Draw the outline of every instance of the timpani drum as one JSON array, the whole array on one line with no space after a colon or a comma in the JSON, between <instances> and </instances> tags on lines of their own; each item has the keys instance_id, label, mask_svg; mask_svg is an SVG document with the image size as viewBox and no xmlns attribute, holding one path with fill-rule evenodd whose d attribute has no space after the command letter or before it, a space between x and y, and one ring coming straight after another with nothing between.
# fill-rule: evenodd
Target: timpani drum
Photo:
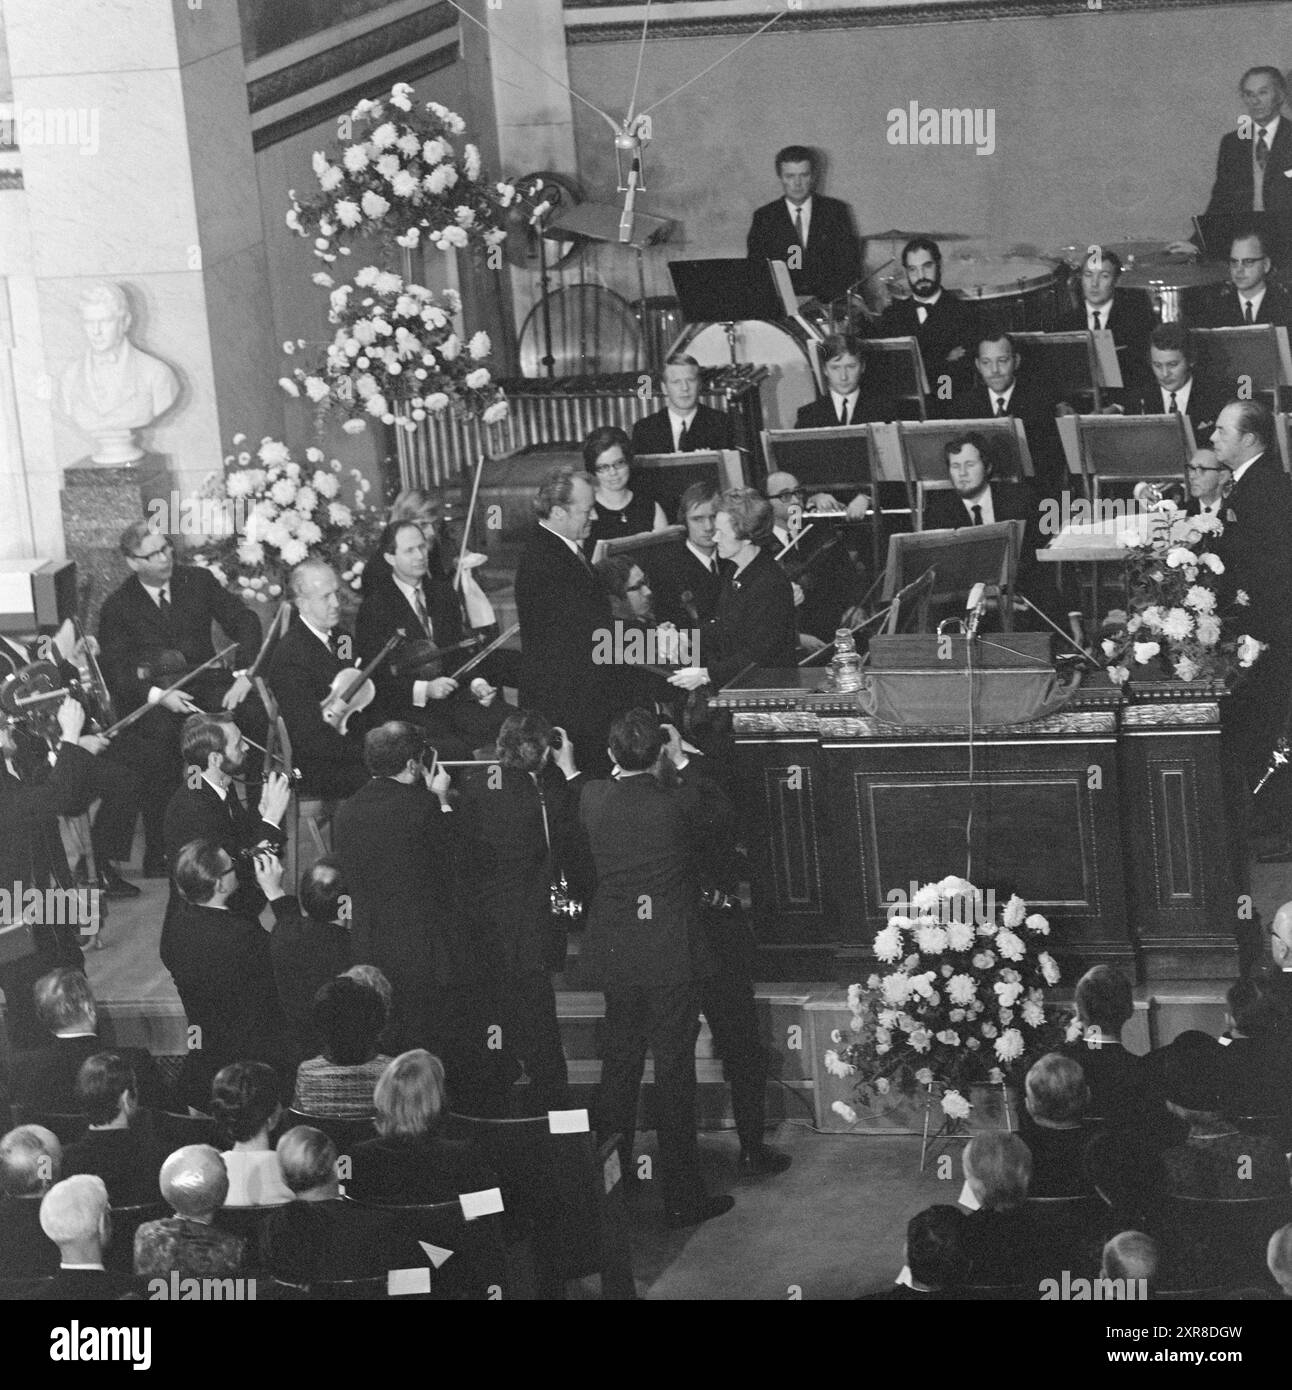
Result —
<instances>
[{"instance_id":1,"label":"timpani drum","mask_svg":"<svg viewBox=\"0 0 1292 1390\"><path fill-rule=\"evenodd\" d=\"M1123 273L1118 282L1118 290L1140 292L1148 295L1153 310L1162 322L1187 321L1192 317L1200 300L1205 300L1210 287L1227 281L1229 277L1228 266L1222 263L1195 263L1185 258L1171 256L1157 262L1137 265Z\"/></svg>"},{"instance_id":2,"label":"timpani drum","mask_svg":"<svg viewBox=\"0 0 1292 1390\"><path fill-rule=\"evenodd\" d=\"M1056 265L1048 260L1002 255L963 252L943 260L943 285L976 309L980 329L990 324L1017 331L1052 331L1057 325L1060 313L1059 296L1060 279Z\"/></svg>"},{"instance_id":3,"label":"timpani drum","mask_svg":"<svg viewBox=\"0 0 1292 1390\"><path fill-rule=\"evenodd\" d=\"M679 302L675 297L654 296L633 302L633 310L641 323L644 360L642 364L645 370L655 374L661 373L670 347L682 331L685 325Z\"/></svg>"},{"instance_id":4,"label":"timpani drum","mask_svg":"<svg viewBox=\"0 0 1292 1390\"><path fill-rule=\"evenodd\" d=\"M798 409L816 400L818 392L806 332L792 320L776 323L759 320L745 320L734 323L734 357L726 325L714 323L690 325L674 345L672 351L689 354L702 366L725 366L734 362L755 364L768 368L768 375L761 387L764 426L770 429L794 428Z\"/></svg>"}]
</instances>

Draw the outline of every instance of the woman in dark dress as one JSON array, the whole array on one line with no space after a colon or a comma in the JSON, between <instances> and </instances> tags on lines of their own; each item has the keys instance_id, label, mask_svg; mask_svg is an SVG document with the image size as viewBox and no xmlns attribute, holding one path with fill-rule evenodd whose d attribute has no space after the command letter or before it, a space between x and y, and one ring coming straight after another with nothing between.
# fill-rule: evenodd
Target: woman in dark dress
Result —
<instances>
[{"instance_id":1,"label":"woman in dark dress","mask_svg":"<svg viewBox=\"0 0 1292 1390\"><path fill-rule=\"evenodd\" d=\"M470 1144L446 1138L438 1133L445 1100L445 1072L439 1059L421 1048L402 1053L388 1064L377 1084L374 1096L378 1137L356 1146L352 1156L352 1175L347 1187L348 1194L358 1201L389 1205L415 1205L455 1200L461 1194L495 1188L497 1179L475 1156Z\"/></svg>"},{"instance_id":2,"label":"woman in dark dress","mask_svg":"<svg viewBox=\"0 0 1292 1390\"><path fill-rule=\"evenodd\" d=\"M617 539L663 529L667 524L663 509L640 487L630 488L632 457L631 443L627 434L617 427L605 426L593 430L584 441L582 451L586 471L595 478L595 518L585 544L586 553L591 557L598 539Z\"/></svg>"}]
</instances>

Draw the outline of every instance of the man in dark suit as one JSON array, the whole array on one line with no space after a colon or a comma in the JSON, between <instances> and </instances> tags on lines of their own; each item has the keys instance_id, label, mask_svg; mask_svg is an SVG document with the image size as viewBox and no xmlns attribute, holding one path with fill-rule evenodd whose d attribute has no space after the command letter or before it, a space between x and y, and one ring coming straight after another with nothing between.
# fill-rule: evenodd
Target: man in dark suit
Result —
<instances>
[{"instance_id":1,"label":"man in dark suit","mask_svg":"<svg viewBox=\"0 0 1292 1390\"><path fill-rule=\"evenodd\" d=\"M230 910L229 903L239 886L231 856L214 841L200 839L185 846L177 856L173 878L184 902L161 942L161 959L173 978L193 1037L180 1080L180 1096L184 1103L204 1111L209 1107L210 1085L215 1073L233 1061L257 1060L275 1067L282 1078L289 1075L292 1051L278 999L268 936L256 919Z\"/></svg>"},{"instance_id":2,"label":"man in dark suit","mask_svg":"<svg viewBox=\"0 0 1292 1390\"><path fill-rule=\"evenodd\" d=\"M138 1085L132 1068L117 1050L96 1052L84 1061L77 1078L77 1110L87 1115L88 1126L84 1135L65 1149L62 1172L67 1175L90 1172L105 1181L112 1206L132 1206L151 1202L157 1195L157 1172L166 1153L154 1134L150 1116L139 1111Z\"/></svg>"},{"instance_id":3,"label":"man in dark suit","mask_svg":"<svg viewBox=\"0 0 1292 1390\"><path fill-rule=\"evenodd\" d=\"M655 615L660 622L671 622L680 629L697 629L715 616L722 578L714 537L714 519L718 490L712 483L702 481L691 485L682 495L678 507L677 521L686 527L686 538L654 549L644 557L654 598Z\"/></svg>"},{"instance_id":4,"label":"man in dark suit","mask_svg":"<svg viewBox=\"0 0 1292 1390\"><path fill-rule=\"evenodd\" d=\"M257 918L266 903L246 852L262 844L281 854L287 840L282 825L291 792L285 775L273 772L262 788L256 813L244 805L234 779L244 762L246 750L242 732L230 715L197 713L186 718L181 735L181 751L186 773L185 783L175 791L165 811L165 844L168 868L172 874L182 847L200 838L219 844L236 864L239 886L230 903L230 910ZM162 938L184 903L172 879Z\"/></svg>"},{"instance_id":5,"label":"man in dark suit","mask_svg":"<svg viewBox=\"0 0 1292 1390\"><path fill-rule=\"evenodd\" d=\"M108 1191L102 1179L91 1174L76 1174L53 1185L42 1199L40 1209L40 1226L60 1251L60 1266L53 1283L34 1296L44 1301L113 1301L142 1297L143 1284L135 1278L104 1269L104 1255L112 1236Z\"/></svg>"},{"instance_id":6,"label":"man in dark suit","mask_svg":"<svg viewBox=\"0 0 1292 1390\"><path fill-rule=\"evenodd\" d=\"M691 691L710 683L716 691L756 667L786 668L797 662L797 631L792 583L764 547L772 534L772 505L752 489L733 489L721 495L715 519L715 536L720 557L731 565L724 578L715 619L701 631L701 655L705 665L682 668L669 678L670 684Z\"/></svg>"},{"instance_id":7,"label":"man in dark suit","mask_svg":"<svg viewBox=\"0 0 1292 1390\"><path fill-rule=\"evenodd\" d=\"M1148 349L1148 340L1156 321L1148 297L1136 291L1118 291L1117 284L1122 272L1122 261L1115 251L1095 246L1083 263L1080 283L1081 301L1060 317L1060 331L1106 330L1112 333L1120 364L1124 373L1139 367Z\"/></svg>"},{"instance_id":8,"label":"man in dark suit","mask_svg":"<svg viewBox=\"0 0 1292 1390\"><path fill-rule=\"evenodd\" d=\"M59 708L57 716L62 736L54 767L38 780L18 765L18 745L8 724L0 723L0 883L25 896L26 890L73 887L57 819L82 802L93 757L77 744L85 724L85 708L68 697ZM0 986L6 997L6 1027L10 1048L35 1048L48 1042L48 1034L35 1012L32 990L37 979L58 966L84 967L76 926L41 923L31 927L33 950L0 966Z\"/></svg>"},{"instance_id":9,"label":"man in dark suit","mask_svg":"<svg viewBox=\"0 0 1292 1390\"><path fill-rule=\"evenodd\" d=\"M666 454L728 449L734 447L731 416L700 403L701 375L699 364L689 355L678 353L667 358L660 380L666 403L664 407L635 422L631 439L633 455Z\"/></svg>"},{"instance_id":10,"label":"man in dark suit","mask_svg":"<svg viewBox=\"0 0 1292 1390\"><path fill-rule=\"evenodd\" d=\"M1262 401L1233 401L1220 412L1211 440L1218 462L1231 470L1234 482L1220 513L1225 528L1212 547L1226 565L1221 580L1222 609L1242 589L1250 600L1237 624L1239 631L1268 645L1222 706L1222 745L1252 787L1266 769L1271 751L1286 725L1292 684L1292 483L1278 461L1272 416Z\"/></svg>"},{"instance_id":11,"label":"man in dark suit","mask_svg":"<svg viewBox=\"0 0 1292 1390\"><path fill-rule=\"evenodd\" d=\"M357 963L377 965L395 990L389 1034L400 1051L423 1046L443 1059L456 1108L475 1114L497 1114L500 1108L498 1054L488 1049L488 1023L498 1021L489 988L497 948L468 923L463 891L463 831L449 805L447 772L428 768L423 761L424 734L412 724L394 720L368 732L364 752L371 779L337 810L333 846L351 896L353 952Z\"/></svg>"},{"instance_id":12,"label":"man in dark suit","mask_svg":"<svg viewBox=\"0 0 1292 1390\"><path fill-rule=\"evenodd\" d=\"M747 239L747 257L752 261L786 261L795 294L827 303L842 297L861 274L860 244L846 203L814 192L819 164L815 152L806 146L790 145L778 151L775 164L784 195L755 210Z\"/></svg>"},{"instance_id":13,"label":"man in dark suit","mask_svg":"<svg viewBox=\"0 0 1292 1390\"><path fill-rule=\"evenodd\" d=\"M977 345L976 366L979 380L967 391L953 389L950 399L942 403L941 418L979 419L1007 416L1023 420L1038 487L1043 495L1055 497L1072 486L1056 424L1058 398L1047 380L1026 370L1023 357L1008 333L987 329Z\"/></svg>"},{"instance_id":14,"label":"man in dark suit","mask_svg":"<svg viewBox=\"0 0 1292 1390\"><path fill-rule=\"evenodd\" d=\"M943 375L949 388L952 383L969 384L972 373L974 326L973 313L965 301L942 287L942 258L939 246L931 238L917 237L907 242L902 253L902 264L911 293L909 297L893 299L885 309L879 321L879 334L886 337L913 336L917 339L931 392L937 398Z\"/></svg>"},{"instance_id":15,"label":"man in dark suit","mask_svg":"<svg viewBox=\"0 0 1292 1390\"><path fill-rule=\"evenodd\" d=\"M62 1147L57 1137L43 1126L27 1124L17 1127L0 1138L0 1279L32 1279L53 1276L59 1268L59 1250L41 1230L39 1215L43 1195L61 1178Z\"/></svg>"},{"instance_id":16,"label":"man in dark suit","mask_svg":"<svg viewBox=\"0 0 1292 1390\"><path fill-rule=\"evenodd\" d=\"M155 856L145 859L145 873L160 877L166 869L155 857L161 846L160 819L170 795L180 779L178 751L180 717L202 708L234 710L248 735L263 744L267 719L246 675L258 653L262 634L258 618L205 568L175 564L174 544L145 518L132 524L120 537L119 547L132 574L104 603L99 617L100 662L119 717L150 703L156 705L139 722L139 735L166 748L169 760L158 769L142 769L146 846ZM218 666L200 674L182 691L159 697L181 675L213 657L212 622L238 647L235 678ZM177 671L157 667L164 653L178 654Z\"/></svg>"},{"instance_id":17,"label":"man in dark suit","mask_svg":"<svg viewBox=\"0 0 1292 1390\"><path fill-rule=\"evenodd\" d=\"M515 597L522 642L520 707L537 709L571 735L579 765L590 771L606 767L605 741L613 711L613 685L605 668L594 661L598 633L612 630L610 598L581 551L594 517L594 483L586 474L564 465L547 473L532 504L539 521L526 544L515 573Z\"/></svg>"},{"instance_id":18,"label":"man in dark suit","mask_svg":"<svg viewBox=\"0 0 1292 1390\"><path fill-rule=\"evenodd\" d=\"M97 1006L88 981L80 970L62 966L37 980L34 990L36 1013L53 1038L43 1046L13 1054L9 1060L8 1098L27 1110L53 1114L76 1114L81 1110L75 1089L82 1064L91 1056L105 1050L106 1045L98 1036ZM136 1075L141 1105L150 1108L161 1108L166 1100L166 1088L152 1056L143 1048L115 1047Z\"/></svg>"},{"instance_id":19,"label":"man in dark suit","mask_svg":"<svg viewBox=\"0 0 1292 1390\"><path fill-rule=\"evenodd\" d=\"M1125 389L1114 398L1128 414L1184 414L1188 417L1196 440L1206 440L1220 411L1233 394L1220 384L1196 373L1188 329L1180 322L1166 322L1155 327L1149 337L1147 371L1143 363L1128 375Z\"/></svg>"},{"instance_id":20,"label":"man in dark suit","mask_svg":"<svg viewBox=\"0 0 1292 1390\"><path fill-rule=\"evenodd\" d=\"M925 493L922 530L952 529L1019 519L1026 523L1016 576L1016 592L1023 594L1055 620L1059 620L1059 597L1044 565L1038 562L1035 555L1046 539L1040 532L1040 503L1035 491L1028 483L996 481L989 448L983 436L971 432L944 445L951 490L930 490Z\"/></svg>"},{"instance_id":21,"label":"man in dark suit","mask_svg":"<svg viewBox=\"0 0 1292 1390\"><path fill-rule=\"evenodd\" d=\"M1195 325L1201 327L1219 327L1267 324L1292 328L1292 295L1281 285L1269 279L1272 263L1266 235L1253 231L1235 235L1230 248L1230 283L1211 287L1207 296L1202 298L1195 313Z\"/></svg>"},{"instance_id":22,"label":"man in dark suit","mask_svg":"<svg viewBox=\"0 0 1292 1390\"><path fill-rule=\"evenodd\" d=\"M320 707L338 673L354 666L351 637L336 631L340 616L339 581L331 566L320 560L306 560L292 571L290 582L296 613L291 626L277 644L270 659L267 682L274 695L290 739L293 761L302 773L301 795L334 799L348 796L368 778L357 740L356 717L351 717L352 734L344 735L324 719Z\"/></svg>"},{"instance_id":23,"label":"man in dark suit","mask_svg":"<svg viewBox=\"0 0 1292 1390\"><path fill-rule=\"evenodd\" d=\"M707 841L704 808L694 787L667 786L654 774L668 754L665 734L654 716L635 709L616 718L610 730L610 751L617 769L616 780L590 782L583 788L578 817L595 866L596 886L588 911L587 968L605 990L606 1014L602 1050L602 1077L597 1099L597 1130L603 1138L619 1134L624 1172L636 1172L633 1157L641 1077L648 1047L654 1058L660 1181L667 1225L689 1226L728 1212L735 1203L729 1196L707 1196L699 1170L696 1131L695 1045L699 1028L699 982L712 968L699 922L701 884L695 854Z\"/></svg>"},{"instance_id":24,"label":"man in dark suit","mask_svg":"<svg viewBox=\"0 0 1292 1390\"><path fill-rule=\"evenodd\" d=\"M897 407L893 399L868 378L858 339L849 334L835 334L826 338L819 347L829 388L826 395L799 408L794 427L801 429L891 421L897 418Z\"/></svg>"},{"instance_id":25,"label":"man in dark suit","mask_svg":"<svg viewBox=\"0 0 1292 1390\"><path fill-rule=\"evenodd\" d=\"M797 479L788 472L779 471L768 475L765 485L773 513L771 553L786 574L791 577L801 644L811 650L818 650L833 639L845 613L859 602L864 585L863 577L851 560L841 532L841 523L821 522L813 524L811 512L804 511L806 496Z\"/></svg>"},{"instance_id":26,"label":"man in dark suit","mask_svg":"<svg viewBox=\"0 0 1292 1390\"><path fill-rule=\"evenodd\" d=\"M1240 91L1247 113L1236 129L1224 135L1220 143L1214 183L1206 213L1238 215L1264 211L1276 227L1280 254L1292 254L1292 127L1282 112L1287 90L1283 73L1275 65L1249 68L1240 82Z\"/></svg>"},{"instance_id":27,"label":"man in dark suit","mask_svg":"<svg viewBox=\"0 0 1292 1390\"><path fill-rule=\"evenodd\" d=\"M566 935L553 918L549 894L559 873L567 870L581 784L570 743L539 713L526 711L511 715L498 735L499 768L480 769L462 786L459 810L475 863L474 898L490 939L500 943L499 984L503 1050L523 1062L530 1081L525 1105L536 1114L568 1104L568 1080L550 971L564 966ZM552 749L553 733L559 737L559 746Z\"/></svg>"},{"instance_id":28,"label":"man in dark suit","mask_svg":"<svg viewBox=\"0 0 1292 1390\"><path fill-rule=\"evenodd\" d=\"M424 640L439 649L454 647L462 641L461 610L450 579L428 572L428 546L421 527L415 520L391 521L378 541L377 552L386 558L388 570L364 597L357 614L355 636L360 662L368 664L391 637L399 630L414 642ZM374 718L407 719L423 725L440 756L447 760L471 759L477 749L491 744L510 708L481 671L463 688L447 673L467 660L467 652L454 652L443 664L412 669L396 648L377 669L372 677L377 693Z\"/></svg>"}]
</instances>

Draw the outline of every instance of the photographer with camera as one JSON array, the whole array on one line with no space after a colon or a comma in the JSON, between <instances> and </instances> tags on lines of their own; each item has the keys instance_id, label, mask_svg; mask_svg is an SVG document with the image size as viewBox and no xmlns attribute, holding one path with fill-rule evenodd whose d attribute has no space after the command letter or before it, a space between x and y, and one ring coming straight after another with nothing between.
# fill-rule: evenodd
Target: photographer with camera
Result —
<instances>
[{"instance_id":1,"label":"photographer with camera","mask_svg":"<svg viewBox=\"0 0 1292 1390\"><path fill-rule=\"evenodd\" d=\"M564 967L567 928L581 912L568 887L569 858L582 779L575 765L573 745L564 732L535 710L510 714L497 735L499 765L470 770L463 776L457 813L472 847L475 910L484 918L487 934L499 943L498 975L502 1049L509 1061L522 1060L530 1081L525 1109L540 1113L568 1105L568 1074L560 1036L551 972Z\"/></svg>"}]
</instances>

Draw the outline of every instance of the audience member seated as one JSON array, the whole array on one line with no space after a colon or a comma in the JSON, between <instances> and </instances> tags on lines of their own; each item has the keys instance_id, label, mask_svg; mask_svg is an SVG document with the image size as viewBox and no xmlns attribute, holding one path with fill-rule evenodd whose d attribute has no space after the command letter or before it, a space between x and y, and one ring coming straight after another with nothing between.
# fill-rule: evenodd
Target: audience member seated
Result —
<instances>
[{"instance_id":1,"label":"audience member seated","mask_svg":"<svg viewBox=\"0 0 1292 1390\"><path fill-rule=\"evenodd\" d=\"M341 1197L336 1171L337 1151L331 1140L318 1129L297 1125L279 1140L277 1151L286 1185L294 1193L294 1201L269 1213L262 1230L261 1247L265 1267L276 1277L294 1284L360 1279L383 1275L391 1269L425 1265L427 1258L397 1214L365 1207Z\"/></svg>"},{"instance_id":2,"label":"audience member seated","mask_svg":"<svg viewBox=\"0 0 1292 1390\"><path fill-rule=\"evenodd\" d=\"M134 1245L134 1268L137 1275L148 1277L167 1277L173 1272L185 1278L219 1277L238 1274L244 1263L244 1243L241 1237L213 1226L214 1213L224 1204L230 1183L220 1154L210 1145L189 1145L174 1152L163 1163L160 1174L161 1197L174 1209L174 1216L145 1223L136 1230Z\"/></svg>"},{"instance_id":3,"label":"audience member seated","mask_svg":"<svg viewBox=\"0 0 1292 1390\"><path fill-rule=\"evenodd\" d=\"M88 1057L105 1049L97 1035L98 1023L97 1008L89 982L81 970L63 966L37 979L33 990L36 1012L41 1022L54 1036L48 1045L13 1054L9 1061L9 1095L12 1102L42 1114L74 1114L80 1109L75 1093L80 1068ZM165 1089L152 1056L143 1048L115 1048L132 1067L139 1085L141 1106L161 1108L166 1102Z\"/></svg>"},{"instance_id":4,"label":"audience member seated","mask_svg":"<svg viewBox=\"0 0 1292 1390\"><path fill-rule=\"evenodd\" d=\"M391 1058L379 1053L378 1042L387 1020L379 994L372 988L344 976L327 982L315 995L312 1017L314 1026L323 1040L323 1054L303 1061L297 1071L293 1109L302 1114L363 1118L373 1113L373 1089Z\"/></svg>"},{"instance_id":5,"label":"audience member seated","mask_svg":"<svg viewBox=\"0 0 1292 1390\"><path fill-rule=\"evenodd\" d=\"M56 1136L40 1126L24 1124L0 1138L0 1278L11 1279L53 1276L59 1269L59 1250L43 1232L40 1220L40 1207L43 1196L61 1176L62 1148Z\"/></svg>"},{"instance_id":6,"label":"audience member seated","mask_svg":"<svg viewBox=\"0 0 1292 1390\"><path fill-rule=\"evenodd\" d=\"M943 1204L931 1206L913 1216L908 1223L904 1251L905 1269L892 1289L866 1296L860 1301L896 1301L929 1302L953 1298L957 1287L965 1282L969 1264L965 1251L966 1217L957 1207Z\"/></svg>"},{"instance_id":7,"label":"audience member seated","mask_svg":"<svg viewBox=\"0 0 1292 1390\"><path fill-rule=\"evenodd\" d=\"M1135 1296L1139 1297L1140 1281L1149 1298L1153 1297L1160 1260L1159 1244L1150 1236L1138 1231L1123 1231L1110 1239L1104 1246L1101 1262L1101 1274L1104 1279L1134 1281Z\"/></svg>"},{"instance_id":8,"label":"audience member seated","mask_svg":"<svg viewBox=\"0 0 1292 1390\"><path fill-rule=\"evenodd\" d=\"M358 1145L351 1156L351 1177L346 1187L350 1196L365 1202L391 1205L449 1202L462 1194L495 1187L497 1178L478 1161L468 1143L446 1138L437 1132L445 1109L445 1076L441 1061L420 1048L402 1054L387 1065L374 1091L377 1137Z\"/></svg>"},{"instance_id":9,"label":"audience member seated","mask_svg":"<svg viewBox=\"0 0 1292 1390\"><path fill-rule=\"evenodd\" d=\"M269 943L274 977L282 1010L292 1035L298 1059L315 1056L323 1042L313 1029L311 1012L314 998L322 986L348 968L353 958L349 930L343 919L345 888L336 859L327 856L318 860L300 876L299 899L285 895L282 888L283 864L277 857L258 860L257 877L276 918Z\"/></svg>"},{"instance_id":10,"label":"audience member seated","mask_svg":"<svg viewBox=\"0 0 1292 1390\"><path fill-rule=\"evenodd\" d=\"M1222 1198L1255 1198L1289 1192L1288 1164L1278 1144L1266 1136L1242 1133L1233 1123L1222 1118L1223 1048L1206 1033L1192 1031L1181 1034L1162 1052L1161 1065L1165 1095L1170 1111L1189 1125L1187 1139L1163 1152L1162 1159L1171 1191L1178 1196Z\"/></svg>"},{"instance_id":11,"label":"audience member seated","mask_svg":"<svg viewBox=\"0 0 1292 1390\"><path fill-rule=\"evenodd\" d=\"M132 1068L115 1052L101 1052L87 1059L80 1071L77 1084L77 1109L88 1115L89 1125L84 1137L66 1149L63 1168L65 1175L94 1174L104 1181L113 1207L141 1205L158 1200L157 1175L162 1157L145 1116L139 1114L136 1082Z\"/></svg>"},{"instance_id":12,"label":"audience member seated","mask_svg":"<svg viewBox=\"0 0 1292 1390\"><path fill-rule=\"evenodd\" d=\"M991 1132L973 1137L963 1153L963 1169L966 1182L979 1208L968 1215L965 1228L965 1250L970 1262L969 1283L974 1286L1030 1286L1040 1281L1044 1261L1041 1235L1026 1209L1033 1161L1025 1143L1014 1134Z\"/></svg>"},{"instance_id":13,"label":"audience member seated","mask_svg":"<svg viewBox=\"0 0 1292 1390\"><path fill-rule=\"evenodd\" d=\"M1025 1117L1019 1131L1032 1156L1032 1176L1028 1191L1031 1197L1066 1197L1092 1194L1095 1188L1084 1171L1083 1154L1092 1134L1081 1122L1090 1097L1081 1066L1070 1058L1051 1052L1035 1063L1026 1074Z\"/></svg>"},{"instance_id":14,"label":"audience member seated","mask_svg":"<svg viewBox=\"0 0 1292 1390\"><path fill-rule=\"evenodd\" d=\"M223 1203L229 1207L252 1207L280 1205L293 1199L283 1180L277 1156L269 1139L282 1115L277 1076L269 1065L256 1062L241 1062L226 1066L215 1077L212 1089L211 1108L220 1130L222 1141L232 1146L222 1154L229 1188Z\"/></svg>"},{"instance_id":15,"label":"audience member seated","mask_svg":"<svg viewBox=\"0 0 1292 1390\"><path fill-rule=\"evenodd\" d=\"M383 1026L382 1038L383 1050L389 1050L384 1045L391 1032L391 1025L394 997L393 985L378 966L368 963L361 963L350 967L341 973L344 978L351 979L374 990L381 1000L386 1022Z\"/></svg>"},{"instance_id":16,"label":"audience member seated","mask_svg":"<svg viewBox=\"0 0 1292 1390\"><path fill-rule=\"evenodd\" d=\"M101 1178L91 1174L77 1174L55 1184L43 1197L40 1208L40 1223L45 1235L59 1247L59 1268L51 1284L36 1296L44 1301L112 1301L141 1296L141 1285L132 1277L104 1270L104 1254L112 1238L108 1190Z\"/></svg>"},{"instance_id":17,"label":"audience member seated","mask_svg":"<svg viewBox=\"0 0 1292 1390\"><path fill-rule=\"evenodd\" d=\"M1272 1277L1279 1288L1281 1298L1292 1299L1292 1224L1284 1226L1271 1235L1267 1249L1267 1266Z\"/></svg>"},{"instance_id":18,"label":"audience member seated","mask_svg":"<svg viewBox=\"0 0 1292 1390\"><path fill-rule=\"evenodd\" d=\"M1232 985L1227 994L1230 1025L1221 1061L1225 1113L1236 1118L1247 1116L1271 1117L1277 1129L1277 1136L1286 1142L1292 1135L1292 1041L1288 1029L1288 1020L1279 996L1258 978L1246 977Z\"/></svg>"}]
</instances>

